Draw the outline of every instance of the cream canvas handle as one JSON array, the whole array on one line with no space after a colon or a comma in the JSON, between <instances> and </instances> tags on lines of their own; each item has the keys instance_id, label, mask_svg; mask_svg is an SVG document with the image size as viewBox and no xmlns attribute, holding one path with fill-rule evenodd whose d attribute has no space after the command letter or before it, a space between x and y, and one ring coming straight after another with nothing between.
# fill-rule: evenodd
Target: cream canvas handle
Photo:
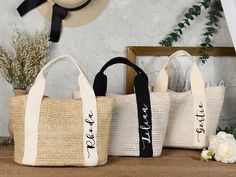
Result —
<instances>
[{"instance_id":1,"label":"cream canvas handle","mask_svg":"<svg viewBox=\"0 0 236 177\"><path fill-rule=\"evenodd\" d=\"M190 71L190 78L191 90L193 98L193 106L194 128L194 135L193 144L198 147L202 147L206 146L207 140L206 133L207 135L207 109L206 98L205 85L203 77L198 67L198 66L191 55L185 51L181 50L180 50L171 55L167 61L164 65L159 74L154 85L154 92L167 92L168 88L169 77L168 72L168 65L170 60L175 57L182 56L186 56L190 59L191 59L192 63Z\"/></svg>"},{"instance_id":2,"label":"cream canvas handle","mask_svg":"<svg viewBox=\"0 0 236 177\"><path fill-rule=\"evenodd\" d=\"M156 79L156 81L154 87L154 91L165 92L168 90L169 77L168 70L168 65L170 61L171 60L175 57L182 56L187 56L192 61L192 65L190 71L190 77L191 89L192 93L204 92L205 90L205 85L204 80L198 66L191 55L185 51L181 50L180 50L171 55L160 71Z\"/></svg>"},{"instance_id":3,"label":"cream canvas handle","mask_svg":"<svg viewBox=\"0 0 236 177\"><path fill-rule=\"evenodd\" d=\"M97 112L96 99L94 91L80 66L76 60L72 57L68 55L65 55L58 57L51 61L47 63L38 75L32 87L29 92L27 99L25 115L25 147L24 151L23 164L34 165L36 161L37 155L38 133L38 129L40 113L40 109L45 88L46 84L46 78L45 80L46 71L55 64L60 61L65 60L73 63L76 67L79 72L78 82L79 84L81 95L83 107L83 124L84 128L83 143L85 166L94 166L98 164L97 143L96 145L97 131ZM87 138L94 137L93 140Z\"/></svg>"}]
</instances>

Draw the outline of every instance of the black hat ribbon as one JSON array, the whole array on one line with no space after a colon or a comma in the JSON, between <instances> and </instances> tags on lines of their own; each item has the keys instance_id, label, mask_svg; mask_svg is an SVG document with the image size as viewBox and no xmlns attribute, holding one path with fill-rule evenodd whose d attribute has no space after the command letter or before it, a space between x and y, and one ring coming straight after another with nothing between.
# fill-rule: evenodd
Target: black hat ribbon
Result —
<instances>
[{"instance_id":1,"label":"black hat ribbon","mask_svg":"<svg viewBox=\"0 0 236 177\"><path fill-rule=\"evenodd\" d=\"M50 37L50 41L54 42L58 42L60 37L62 24L62 20L66 18L70 10L71 11L76 11L81 9L87 6L92 0L87 0L86 2L79 6L74 8L66 8L61 6L56 3L53 3L52 0L26 0L22 2L22 3L17 9L18 13L19 11L20 16L22 16L46 2L49 1L52 5L53 6L51 28Z\"/></svg>"}]
</instances>

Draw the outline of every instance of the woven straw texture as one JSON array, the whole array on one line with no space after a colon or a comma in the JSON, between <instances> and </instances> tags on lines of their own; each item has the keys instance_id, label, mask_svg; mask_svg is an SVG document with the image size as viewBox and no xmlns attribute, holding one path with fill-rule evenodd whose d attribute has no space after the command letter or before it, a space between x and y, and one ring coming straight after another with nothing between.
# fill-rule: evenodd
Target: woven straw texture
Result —
<instances>
[{"instance_id":1,"label":"woven straw texture","mask_svg":"<svg viewBox=\"0 0 236 177\"><path fill-rule=\"evenodd\" d=\"M115 103L114 103L112 120L110 137L109 150L109 155L116 156L139 156L140 151L139 150L139 131L137 107L136 101L136 97L135 93L130 95L107 95L115 99ZM162 150L164 139L166 132L168 120L170 105L170 98L169 94L165 93L150 93L152 113L152 133L153 155L154 157L160 156Z\"/></svg>"},{"instance_id":2,"label":"woven straw texture","mask_svg":"<svg viewBox=\"0 0 236 177\"><path fill-rule=\"evenodd\" d=\"M169 119L166 136L164 144L165 147L188 148L193 149L201 149L205 147L199 147L193 146L194 132L194 120L193 113L194 115L193 108L193 97L190 91L187 92L179 93L173 92L169 92L171 96L171 106ZM207 127L208 131L206 135L208 140L210 135L215 135L218 124L220 114L223 104L224 99L225 87L221 86L217 87L207 87L206 90L207 114L208 112Z\"/></svg>"},{"instance_id":3,"label":"woven straw texture","mask_svg":"<svg viewBox=\"0 0 236 177\"><path fill-rule=\"evenodd\" d=\"M83 147L83 125L82 106L82 102L80 99L74 100L58 100L46 97L44 97L41 106L38 133L38 142L37 157L35 166L83 166L84 162ZM106 163L108 154L107 151L108 147L109 133L112 113L113 101L111 98L99 97L97 100L98 122L97 142L98 156L98 165L102 165ZM10 99L9 104L12 119L14 120L13 128L14 132L15 148L14 156L15 162L22 164L22 160L24 152L24 121L27 96L18 96Z\"/></svg>"}]
</instances>

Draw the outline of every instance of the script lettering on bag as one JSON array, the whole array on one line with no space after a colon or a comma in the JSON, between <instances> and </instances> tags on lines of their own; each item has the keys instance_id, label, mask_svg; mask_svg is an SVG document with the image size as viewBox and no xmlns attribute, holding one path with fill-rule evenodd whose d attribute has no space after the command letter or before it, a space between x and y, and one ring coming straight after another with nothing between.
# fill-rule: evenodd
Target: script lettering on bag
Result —
<instances>
[{"instance_id":1,"label":"script lettering on bag","mask_svg":"<svg viewBox=\"0 0 236 177\"><path fill-rule=\"evenodd\" d=\"M151 142L150 134L150 130L151 128L147 119L148 117L148 112L147 114L148 108L144 103L143 105L143 109L142 107L143 115L142 117L144 121L142 122L145 124L141 125L140 124L140 129L144 131L146 133L142 134L142 139L143 149L144 151L146 147L145 145L146 143L150 144Z\"/></svg>"},{"instance_id":2,"label":"script lettering on bag","mask_svg":"<svg viewBox=\"0 0 236 177\"><path fill-rule=\"evenodd\" d=\"M199 110L196 111L196 115L195 115L197 120L199 124L198 123L198 128L196 128L196 131L198 135L197 134L198 138L198 142L200 142L200 134L205 134L205 129L204 125L205 119L205 113L204 106L202 102L201 101L198 107Z\"/></svg>"},{"instance_id":3,"label":"script lettering on bag","mask_svg":"<svg viewBox=\"0 0 236 177\"><path fill-rule=\"evenodd\" d=\"M87 146L88 158L90 158L90 150L94 149L96 145L95 138L93 131L93 126L95 122L93 119L93 112L91 111L90 110L90 114L89 114L87 119L85 119L85 122L89 124L90 128L86 135L87 140L86 143Z\"/></svg>"}]
</instances>

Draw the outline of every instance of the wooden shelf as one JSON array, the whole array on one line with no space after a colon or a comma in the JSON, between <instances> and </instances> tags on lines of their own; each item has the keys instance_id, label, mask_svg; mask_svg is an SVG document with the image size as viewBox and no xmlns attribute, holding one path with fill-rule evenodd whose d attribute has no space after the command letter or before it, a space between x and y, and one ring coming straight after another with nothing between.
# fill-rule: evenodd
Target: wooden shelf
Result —
<instances>
[{"instance_id":1,"label":"wooden shelf","mask_svg":"<svg viewBox=\"0 0 236 177\"><path fill-rule=\"evenodd\" d=\"M100 167L87 168L67 167L60 168L56 167L52 168L46 167L33 167L21 166L13 162L13 146L7 147L0 147L0 176L3 177L78 177L145 177L232 177L236 176L236 164L224 164L213 161L206 163L200 162L199 157L201 152L197 150L187 150L165 149L163 152L161 157L157 158L145 158L119 157L110 157L107 165Z\"/></svg>"}]
</instances>

